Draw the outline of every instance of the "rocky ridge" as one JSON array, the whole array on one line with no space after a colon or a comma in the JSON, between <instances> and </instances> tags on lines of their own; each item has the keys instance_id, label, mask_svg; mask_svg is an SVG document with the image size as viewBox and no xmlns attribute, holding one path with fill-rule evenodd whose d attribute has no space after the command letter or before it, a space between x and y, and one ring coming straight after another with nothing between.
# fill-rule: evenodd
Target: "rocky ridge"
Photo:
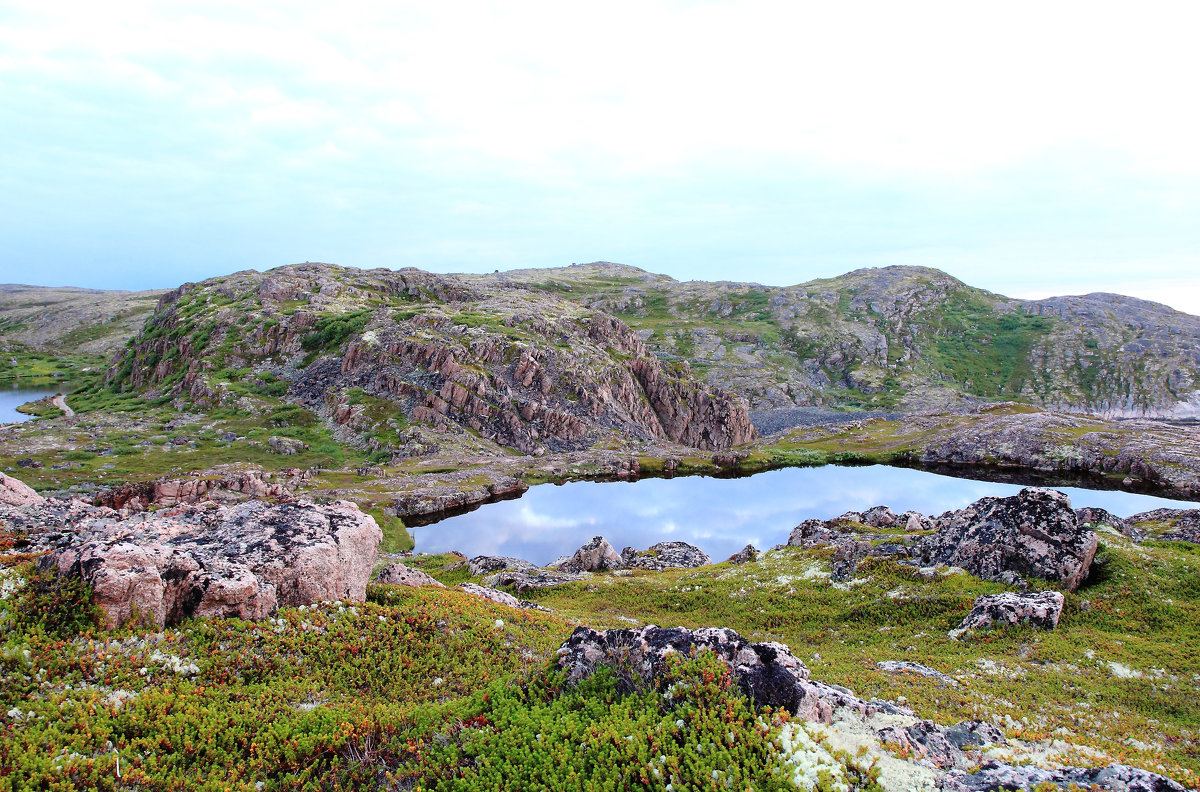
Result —
<instances>
[{"instance_id":1,"label":"rocky ridge","mask_svg":"<svg viewBox=\"0 0 1200 792\"><path fill-rule=\"evenodd\" d=\"M429 445L422 434L407 430L412 421L443 431L467 431L526 454L588 448L608 434L721 450L755 438L744 402L692 378L686 364L664 364L622 321L549 294L523 289L499 289L452 276L438 276L416 270L350 270L329 265L305 264L259 273L251 271L183 286L165 295L153 317L109 369L107 381L116 388L179 396L203 407L237 403L247 389L268 389L283 381L288 396L374 449L405 455L408 444ZM229 373L250 368L254 376Z\"/></svg>"},{"instance_id":2,"label":"rocky ridge","mask_svg":"<svg viewBox=\"0 0 1200 792\"><path fill-rule=\"evenodd\" d=\"M556 269L528 270L478 277L571 294L583 304L613 313L643 332L658 353L686 360L712 383L747 397L755 410L813 405L933 410L965 406L978 399L1015 398L1050 409L1112 417L1186 418L1200 416L1200 319L1156 303L1110 294L1094 294L1023 302L973 288L937 270L913 266L867 269L787 287L731 282L679 282L629 267L601 262Z\"/></svg>"}]
</instances>

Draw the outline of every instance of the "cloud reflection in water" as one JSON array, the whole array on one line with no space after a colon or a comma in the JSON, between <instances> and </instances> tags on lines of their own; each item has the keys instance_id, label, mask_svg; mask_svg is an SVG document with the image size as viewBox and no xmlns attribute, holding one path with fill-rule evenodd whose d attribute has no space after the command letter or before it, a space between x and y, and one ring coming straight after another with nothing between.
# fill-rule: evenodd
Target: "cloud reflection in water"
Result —
<instances>
[{"instance_id":1,"label":"cloud reflection in water","mask_svg":"<svg viewBox=\"0 0 1200 792\"><path fill-rule=\"evenodd\" d=\"M471 556L483 554L514 556L542 564L571 553L594 535L604 535L618 550L626 546L643 548L662 540L688 541L700 547L716 560L723 560L749 542L762 549L785 542L792 527L810 517L828 519L849 511L884 504L899 512L912 509L929 515L960 508L986 495L1015 495L1020 485L961 479L915 470L882 466L779 469L739 479L684 477L623 482L577 482L533 487L519 499L484 505L480 509L413 530L418 551L433 553L457 549ZM1160 507L1193 508L1193 504L1122 492L1059 487L1077 506L1098 506L1121 516Z\"/></svg>"}]
</instances>

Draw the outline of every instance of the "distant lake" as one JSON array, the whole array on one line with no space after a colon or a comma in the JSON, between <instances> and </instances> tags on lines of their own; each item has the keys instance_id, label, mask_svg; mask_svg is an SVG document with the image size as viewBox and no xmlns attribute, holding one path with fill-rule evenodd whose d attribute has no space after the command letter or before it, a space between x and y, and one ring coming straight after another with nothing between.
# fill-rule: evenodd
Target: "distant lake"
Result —
<instances>
[{"instance_id":1,"label":"distant lake","mask_svg":"<svg viewBox=\"0 0 1200 792\"><path fill-rule=\"evenodd\" d=\"M0 387L0 424L27 421L33 417L17 412L16 407L35 400L58 393L61 389L33 388L12 387L8 388Z\"/></svg>"},{"instance_id":2,"label":"distant lake","mask_svg":"<svg viewBox=\"0 0 1200 792\"><path fill-rule=\"evenodd\" d=\"M431 553L459 550L469 555L509 555L543 565L572 552L593 536L604 535L618 551L627 546L643 548L660 541L679 540L699 546L716 561L723 560L750 542L761 550L786 542L791 529L806 518L829 519L851 510L861 511L876 505L887 505L898 513L909 509L932 515L963 507L984 496L1005 496L1017 493L1022 485L957 478L918 470L883 466L847 467L829 466L775 470L741 478L682 477L621 482L578 482L535 486L518 499L486 504L476 510L412 529L417 551ZM1102 507L1122 517L1156 508L1197 508L1200 504L1110 490L1053 487L1067 494L1075 507Z\"/></svg>"}]
</instances>

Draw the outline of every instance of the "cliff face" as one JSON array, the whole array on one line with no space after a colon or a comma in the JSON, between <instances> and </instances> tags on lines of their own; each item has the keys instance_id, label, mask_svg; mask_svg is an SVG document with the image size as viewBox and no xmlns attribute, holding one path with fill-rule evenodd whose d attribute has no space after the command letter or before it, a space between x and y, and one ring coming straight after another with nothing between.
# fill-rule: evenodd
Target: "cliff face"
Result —
<instances>
[{"instance_id":1,"label":"cliff face","mask_svg":"<svg viewBox=\"0 0 1200 792\"><path fill-rule=\"evenodd\" d=\"M692 378L687 363L664 365L622 321L548 293L416 271L362 271L309 263L261 273L247 272L182 287L164 296L153 318L112 365L107 378L114 386L179 396L203 407L234 402L249 391L287 397L379 447L403 442L404 429L411 423L443 428L458 426L508 447L528 453L586 448L612 433L718 451L755 438L744 402Z\"/></svg>"},{"instance_id":2,"label":"cliff face","mask_svg":"<svg viewBox=\"0 0 1200 792\"><path fill-rule=\"evenodd\" d=\"M755 410L813 405L908 409L942 408L982 399L1016 399L1055 409L1117 417L1191 417L1200 414L1200 319L1157 304L1106 293L1022 302L971 287L937 270L914 267L870 269L782 288L746 283L678 282L628 267L601 263L548 270L529 270L479 277L478 281L499 280L571 296L583 304L615 314L641 334L656 353L685 360L710 383L747 397Z\"/></svg>"}]
</instances>

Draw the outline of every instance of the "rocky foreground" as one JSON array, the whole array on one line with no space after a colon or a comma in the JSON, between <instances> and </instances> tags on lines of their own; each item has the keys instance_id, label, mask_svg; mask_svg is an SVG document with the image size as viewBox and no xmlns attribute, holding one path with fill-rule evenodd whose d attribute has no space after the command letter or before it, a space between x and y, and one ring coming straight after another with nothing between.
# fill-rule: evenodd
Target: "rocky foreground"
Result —
<instances>
[{"instance_id":1,"label":"rocky foreground","mask_svg":"<svg viewBox=\"0 0 1200 792\"><path fill-rule=\"evenodd\" d=\"M378 689L380 669L397 669L389 684L410 702L481 693L487 686L463 677L469 665L536 671L541 657L562 671L567 687L549 677L545 701L571 707L636 701L640 717L662 717L675 736L652 751L641 770L650 786L681 788L698 778L678 757L712 756L702 778L760 778L784 788L947 790L1043 789L1178 790L1185 789L1161 761L1148 770L1059 730L1047 741L1036 722L1054 714L1005 707L1038 672L996 658L1010 642L1018 658L1048 643L1064 678L1086 685L1088 652L1067 648L1090 628L1075 624L1114 609L1092 572L1099 562L1112 577L1112 555L1097 563L1102 537L1149 559L1163 541L1185 541L1199 523L1194 512L1160 510L1123 520L1098 509L1078 509L1056 491L1030 488L1010 498L987 498L946 515L898 514L884 506L796 526L786 543L764 553L749 546L719 567L699 549L677 541L618 551L600 536L544 569L519 559L485 556L393 562L379 569L368 587L381 533L373 520L348 503L318 504L286 494L279 501L201 502L150 509L133 497L119 510L79 500L44 498L12 477L0 478L0 512L14 550L40 555L40 573L88 584L104 628L65 650L82 671L34 674L19 662L2 673L21 701L8 712L9 731L36 744L54 709L93 700L127 772L150 783L154 749L128 755L127 718L162 718L146 712L166 684L178 697L203 687L247 692L254 679L296 687L273 717L290 724L296 713L335 711L337 691ZM540 722L521 763L558 751L554 729L502 688L483 695L480 713L445 736L417 737L395 723L387 728L425 745L439 767L394 750L378 714L353 716L332 765L276 763L234 778L287 788L314 770L406 779L415 787L442 777L450 789L487 776L486 764L508 754L489 740ZM570 628L557 611L581 607L595 591L608 613L626 594L664 585L651 599L695 598L698 611L677 613L705 627ZM871 610L782 641L712 624L730 617L764 629L831 596ZM848 672L821 659L848 650L833 637L848 628L864 642L898 629L907 635ZM94 787L97 766L114 778L117 759L80 744L54 761ZM1103 667L1126 684L1152 684L1160 697L1189 684L1176 668L1143 683L1145 672L1113 660ZM595 778L640 759L608 754L592 732L569 738L600 753L578 771ZM0 627L37 652L52 651L40 639L6 614ZM1138 744L1164 728L1186 747L1193 732L1164 725L1143 730ZM173 763L185 761L187 741L176 744L168 729L163 735ZM34 775L37 761L6 743L2 749ZM552 770L518 766L509 771L545 781ZM293 724L292 739L313 739L311 720ZM5 573L4 598L21 597L21 583ZM1081 730L1091 713L1063 697ZM711 737L706 720L718 711L725 724ZM1007 686L979 699L997 673ZM727 754L736 746L759 745L750 756ZM362 679L367 688L343 688L346 679ZM860 685L892 695L855 694ZM577 715L546 714L561 725ZM254 724L237 727L266 740ZM1189 595L1163 592L1177 605ZM617 735L639 733L624 723ZM1180 610L1181 629L1193 615ZM17 605L17 620L33 618Z\"/></svg>"}]
</instances>

